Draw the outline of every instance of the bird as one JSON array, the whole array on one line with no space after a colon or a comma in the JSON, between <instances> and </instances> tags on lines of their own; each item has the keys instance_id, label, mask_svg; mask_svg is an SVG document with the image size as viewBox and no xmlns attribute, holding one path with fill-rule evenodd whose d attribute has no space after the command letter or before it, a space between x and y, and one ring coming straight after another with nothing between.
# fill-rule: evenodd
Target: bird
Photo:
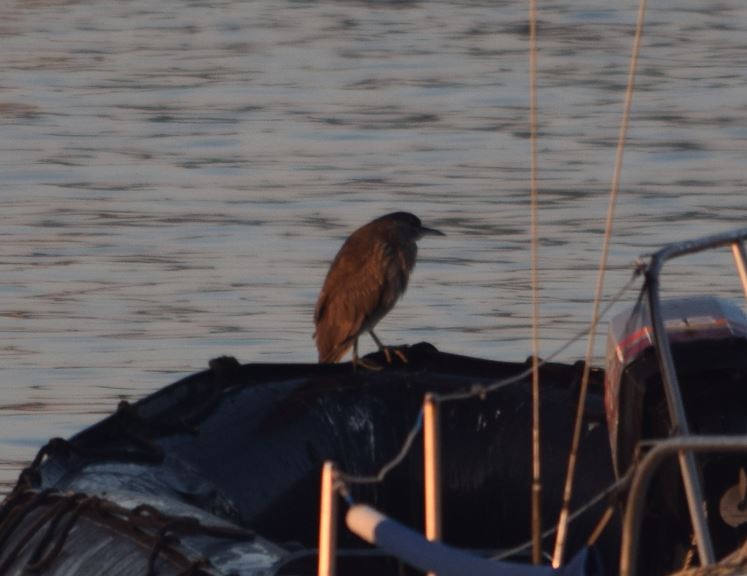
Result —
<instances>
[{"instance_id":1,"label":"bird","mask_svg":"<svg viewBox=\"0 0 747 576\"><path fill-rule=\"evenodd\" d=\"M419 218L409 212L394 212L382 216L355 230L345 241L330 265L314 311L315 339L320 363L336 363L352 348L353 368L360 366L371 369L381 368L358 357L358 337L366 331L385 355L387 362L391 363L390 349L383 345L372 329L393 307L406 290L410 274L414 268L417 254L416 241L426 235L446 235L441 231L423 226ZM394 352L406 363L406 357L399 349Z\"/></svg>"}]
</instances>

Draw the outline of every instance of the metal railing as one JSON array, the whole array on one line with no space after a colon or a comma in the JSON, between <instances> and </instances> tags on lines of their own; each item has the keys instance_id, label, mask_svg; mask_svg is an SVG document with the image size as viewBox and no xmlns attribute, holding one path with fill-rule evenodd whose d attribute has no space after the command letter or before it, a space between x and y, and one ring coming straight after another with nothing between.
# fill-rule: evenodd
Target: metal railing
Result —
<instances>
[{"instance_id":1,"label":"metal railing","mask_svg":"<svg viewBox=\"0 0 747 576\"><path fill-rule=\"evenodd\" d=\"M640 462L637 466L632 481L623 520L623 530L620 563L620 576L636 576L638 546L644 506L648 489L655 471L665 458L677 454L687 453L691 455L695 452L726 452L747 451L747 436L691 436L685 437L665 439L656 443Z\"/></svg>"},{"instance_id":2,"label":"metal railing","mask_svg":"<svg viewBox=\"0 0 747 576\"><path fill-rule=\"evenodd\" d=\"M425 499L425 537L431 541L440 541L442 532L441 515L441 479L440 469L441 465L440 448L439 401L431 394L426 394L423 403L423 423ZM332 461L326 461L322 470L319 536L318 576L335 576L336 572L335 554L338 525L338 510L340 482L338 469Z\"/></svg>"},{"instance_id":3,"label":"metal railing","mask_svg":"<svg viewBox=\"0 0 747 576\"><path fill-rule=\"evenodd\" d=\"M659 277L664 264L671 259L694 253L724 246L731 246L738 272L747 299L747 260L743 243L747 236L747 227L726 233L667 245L655 253L650 259L646 272L646 286L655 346L674 434L681 437L688 437L690 433L687 417L676 371L670 343L664 324L659 291ZM702 487L698 473L694 453L680 450L678 457L690 515L701 565L711 564L715 561L713 547L705 516Z\"/></svg>"}]
</instances>

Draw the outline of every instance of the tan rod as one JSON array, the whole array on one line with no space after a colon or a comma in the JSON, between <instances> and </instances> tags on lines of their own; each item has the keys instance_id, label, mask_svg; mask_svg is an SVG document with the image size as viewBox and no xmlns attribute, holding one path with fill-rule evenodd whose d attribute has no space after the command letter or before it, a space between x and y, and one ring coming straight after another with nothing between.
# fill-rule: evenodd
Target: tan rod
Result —
<instances>
[{"instance_id":1,"label":"tan rod","mask_svg":"<svg viewBox=\"0 0 747 576\"><path fill-rule=\"evenodd\" d=\"M441 509L440 453L439 406L433 395L426 394L424 399L423 412L423 419L425 494L425 535L428 540L435 541L441 540L442 536Z\"/></svg>"},{"instance_id":2,"label":"tan rod","mask_svg":"<svg viewBox=\"0 0 747 576\"><path fill-rule=\"evenodd\" d=\"M336 570L336 559L337 521L338 505L339 499L336 493L338 472L335 463L327 460L322 467L321 493L318 564L318 576L335 576Z\"/></svg>"}]
</instances>

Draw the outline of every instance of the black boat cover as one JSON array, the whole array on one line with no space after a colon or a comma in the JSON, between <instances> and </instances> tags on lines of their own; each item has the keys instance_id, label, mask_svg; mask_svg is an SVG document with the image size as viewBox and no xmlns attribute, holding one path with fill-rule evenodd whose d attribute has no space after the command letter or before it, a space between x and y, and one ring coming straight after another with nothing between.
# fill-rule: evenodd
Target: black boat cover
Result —
<instances>
[{"instance_id":1,"label":"black boat cover","mask_svg":"<svg viewBox=\"0 0 747 576\"><path fill-rule=\"evenodd\" d=\"M441 353L426 343L407 348L408 363L387 364L381 354L368 357L385 367L379 371L354 371L349 364L245 364L226 357L212 361L210 369L190 376L135 403L124 403L110 416L67 440L53 438L39 453L0 508L0 575L16 575L30 568L38 574L61 576L164 574L300 575L315 574L320 476L323 461L332 460L347 474L368 475L376 472L398 452L416 420L425 393L473 389L525 372L529 364L496 362ZM509 549L525 543L530 537L531 399L528 377L488 395L441 404L444 523L444 541L451 546L480 552ZM541 370L542 404L543 528L548 529L558 518L581 365L547 364ZM423 531L422 447L416 441L406 458L379 484L349 486L354 501L368 504L414 530ZM613 482L602 398L602 370L593 370L573 507L578 507ZM367 545L349 531L339 531L338 575L401 574L400 561ZM570 524L568 557L581 550L608 503L602 501ZM612 521L597 544L603 559L617 559L618 524ZM525 550L509 560L526 561ZM553 535L544 540L545 549L551 548Z\"/></svg>"}]
</instances>

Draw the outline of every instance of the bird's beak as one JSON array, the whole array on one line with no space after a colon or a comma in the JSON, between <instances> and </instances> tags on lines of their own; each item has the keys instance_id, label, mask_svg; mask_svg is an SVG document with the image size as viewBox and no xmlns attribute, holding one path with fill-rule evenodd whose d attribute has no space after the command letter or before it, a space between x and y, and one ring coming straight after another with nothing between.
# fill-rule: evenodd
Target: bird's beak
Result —
<instances>
[{"instance_id":1,"label":"bird's beak","mask_svg":"<svg viewBox=\"0 0 747 576\"><path fill-rule=\"evenodd\" d=\"M436 229L424 227L421 227L420 231L422 236L423 235L432 235L445 236L445 233L442 232Z\"/></svg>"}]
</instances>

